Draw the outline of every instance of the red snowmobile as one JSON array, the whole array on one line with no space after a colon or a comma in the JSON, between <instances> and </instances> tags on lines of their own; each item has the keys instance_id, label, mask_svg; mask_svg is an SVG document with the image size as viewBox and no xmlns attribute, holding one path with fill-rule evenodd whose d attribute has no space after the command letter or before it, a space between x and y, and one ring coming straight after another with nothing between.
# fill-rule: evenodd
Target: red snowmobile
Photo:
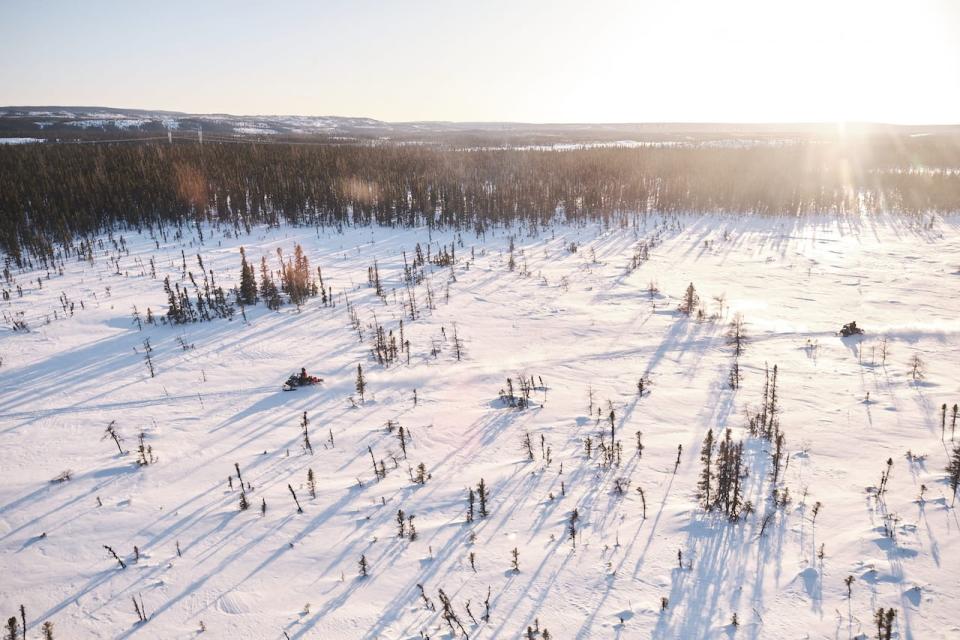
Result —
<instances>
[{"instance_id":1,"label":"red snowmobile","mask_svg":"<svg viewBox=\"0 0 960 640\"><path fill-rule=\"evenodd\" d=\"M295 373L290 376L282 388L283 391L290 391L295 390L300 387L316 385L322 383L323 379L316 376L308 375L306 372L305 368L301 368L301 372L299 374Z\"/></svg>"}]
</instances>

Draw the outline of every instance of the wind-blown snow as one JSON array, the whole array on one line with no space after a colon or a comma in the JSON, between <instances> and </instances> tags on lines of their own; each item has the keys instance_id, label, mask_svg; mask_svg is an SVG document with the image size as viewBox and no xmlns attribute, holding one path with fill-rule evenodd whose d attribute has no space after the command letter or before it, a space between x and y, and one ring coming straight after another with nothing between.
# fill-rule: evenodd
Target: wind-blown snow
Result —
<instances>
[{"instance_id":1,"label":"wind-blown snow","mask_svg":"<svg viewBox=\"0 0 960 640\"><path fill-rule=\"evenodd\" d=\"M449 595L471 638L520 638L536 621L555 638L874 637L873 611L896 608L895 637L923 639L956 636L960 565L960 525L944 480L951 425L941 442L940 405L960 402L960 220L701 218L642 219L628 229L572 226L488 231L485 237L434 230L259 228L239 239L208 229L180 244L124 232L130 251L113 264L99 247L93 263L71 257L57 268L12 273L24 293L0 304L7 320L22 311L32 332L0 331L0 613L9 617L24 603L32 637L51 619L60 638L187 638L203 624L213 638L393 638L446 637L437 589ZM301 309L246 308L247 318L177 327L134 326L130 313L164 313L163 275L181 283L181 247L197 277L196 252L224 286L236 284L242 244L251 260L291 253L296 241L338 294L335 309L313 298ZM746 492L757 511L735 525L697 507L698 454L706 430L727 428L746 441ZM433 251L458 239L456 268L427 268L436 309L429 311L425 285L415 291L422 318L403 321L412 359L385 369L370 358L368 324L375 319L397 334L403 313L402 256L432 240ZM758 404L765 363L778 364L791 501L759 535L770 488L768 446L745 435L743 409ZM625 452L620 467L607 470L585 457L583 439L605 430L610 405ZM743 312L750 335L739 392L726 386L732 356L723 334L733 312ZM547 389L533 392L534 407L522 411L500 405L498 391L519 374L541 377ZM698 322L676 313L679 298L691 281L717 319ZM483 478L490 489L490 516L465 525L466 492ZM894 460L884 509L895 516L895 538L884 536L883 507L865 490L878 483L888 457ZM301 366L326 379L323 386L284 394L280 383ZM239 490L227 487L236 462L251 486L249 511L238 512ZM631 273L627 267L638 241L659 238L649 261ZM397 538L396 510L416 515L417 541ZM140 429L159 461L141 469L133 462ZM366 283L375 258L388 293L383 303ZM841 339L833 333L851 319L867 329L863 339ZM928 364L924 381L911 381L906 363L916 353ZM368 374L368 392L362 405L353 386L358 362ZM307 411L314 456L303 452L299 422ZM350 326L345 294L364 323L364 343ZM124 438L125 456L102 434L112 420ZM411 431L406 461L389 419ZM431 476L423 486L411 482L407 469L423 462ZM143 358L143 339L150 338L157 375L150 379ZM368 447L390 470L385 480L374 480ZM581 514L575 550L566 529L573 508ZM507 234L515 235L517 271L507 270ZM137 625L131 597L142 598L149 620ZM453 323L466 348L461 363L453 356ZM471 623L465 602L479 622L490 587L490 622ZM638 398L635 382L645 374L652 382L650 395ZM529 461L521 445L525 432L531 435L536 460ZM317 499L305 487L308 467L317 475ZM111 545L129 566L121 570L102 546ZM588 415L588 386L604 415ZM369 560L370 577L356 575L361 553ZM422 584L438 611L425 608L417 584ZM630 479L625 496L613 491L617 478ZM890 341L886 364L880 363L880 338ZM297 514L287 483L295 489L305 513ZM511 572L510 551L517 547L520 572ZM816 500L824 504L814 527L810 512ZM636 431L643 431L643 457L635 452ZM73 480L49 482L69 467ZM854 576L850 601L843 579Z\"/></svg>"}]
</instances>

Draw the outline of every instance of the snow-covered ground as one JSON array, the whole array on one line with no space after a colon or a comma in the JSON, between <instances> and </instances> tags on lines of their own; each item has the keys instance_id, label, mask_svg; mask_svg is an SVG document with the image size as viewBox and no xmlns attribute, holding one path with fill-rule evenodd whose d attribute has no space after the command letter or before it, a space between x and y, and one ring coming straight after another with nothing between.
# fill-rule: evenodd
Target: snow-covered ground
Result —
<instances>
[{"instance_id":1,"label":"snow-covered ground","mask_svg":"<svg viewBox=\"0 0 960 640\"><path fill-rule=\"evenodd\" d=\"M402 229L257 228L238 239L207 228L203 244L187 230L183 244L123 232L128 251L119 256L106 236L92 260L70 258L58 269L13 272L12 299L0 303L0 615L4 621L24 605L32 638L49 619L58 638L412 638L449 636L438 591L443 589L470 638L521 638L530 626L555 638L875 638L874 611L895 608L894 638L960 637L960 523L944 479L952 429L941 440L940 406L960 402L960 220L715 218L639 218L625 228L584 225L489 230L486 235ZM278 246L289 256L297 242L337 295L335 308L316 299L272 313L261 304L230 321L136 328L131 311L165 313L164 275L181 284L182 248L195 275L197 252L220 285L238 282L241 243L256 265L264 254L276 269ZM756 510L736 523L698 507L699 452L706 431L728 428L746 444L745 496ZM403 323L411 358L384 368L370 356L373 320L397 334L404 313L403 250L410 261L417 243L457 247L455 268L430 267L415 293L421 316ZM784 476L792 501L784 509L771 506L770 445L746 434L745 408L758 406L766 365L778 364L781 422L789 458ZM733 356L725 334L733 313L742 312L750 340L741 358L742 387L734 392L727 383ZM521 376L538 381L528 409L504 407L497 392ZM623 453L619 466L602 467L597 447L611 410ZM489 490L489 516L466 524L467 492L483 479ZM692 281L712 318L699 321L677 313L681 295ZM280 384L302 366L326 379L322 386L283 393ZM415 516L416 541L398 537L397 510ZM144 468L135 464L139 432L158 460ZM375 258L386 290L383 301L366 282ZM240 492L235 462L249 485L250 510L239 511ZM834 335L850 319L866 328L862 339ZM873 496L889 457L893 462L885 500ZM924 379L912 381L907 363L916 354L927 364ZM650 242L650 260L630 271L635 248ZM103 432L112 420L123 439L123 456ZM306 411L314 453L303 450L300 421ZM354 389L358 363L368 378L364 403ZM363 324L363 343L349 321L348 298ZM149 337L157 377L150 377L142 354ZM411 435L406 459L391 420ZM508 235L516 237L516 270L508 270ZM575 548L568 535L571 510L579 510ZM410 480L421 461L430 476L422 486ZM21 311L30 333L8 329ZM148 620L138 624L132 597L143 604ZM454 326L465 347L461 362L455 357ZM388 474L375 480L370 451ZM316 475L316 499L307 490L308 468ZM649 378L649 395L636 393L639 378ZM103 547L109 544L127 566L123 570ZM369 576L357 575L361 555L368 561ZM50 482L69 468L72 480ZM533 461L522 444L531 435ZM288 483L304 509L298 514Z\"/></svg>"}]
</instances>

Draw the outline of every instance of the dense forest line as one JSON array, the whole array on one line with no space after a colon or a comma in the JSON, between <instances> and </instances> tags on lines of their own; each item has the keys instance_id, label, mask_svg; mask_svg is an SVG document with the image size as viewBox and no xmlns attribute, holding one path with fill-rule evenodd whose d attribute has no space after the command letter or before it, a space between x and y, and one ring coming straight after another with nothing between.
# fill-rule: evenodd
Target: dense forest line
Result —
<instances>
[{"instance_id":1,"label":"dense forest line","mask_svg":"<svg viewBox=\"0 0 960 640\"><path fill-rule=\"evenodd\" d=\"M52 255L56 244L118 226L140 227L205 219L241 226L259 223L430 225L484 225L522 219L541 224L560 213L568 219L603 217L623 212L712 212L767 215L854 214L880 211L912 213L954 212L960 209L960 149L954 136L886 137L778 144L654 145L638 148L589 148L561 151L530 149L458 149L416 145L304 145L241 143L123 143L87 145L43 144L0 147L0 248L19 264L25 257Z\"/></svg>"}]
</instances>

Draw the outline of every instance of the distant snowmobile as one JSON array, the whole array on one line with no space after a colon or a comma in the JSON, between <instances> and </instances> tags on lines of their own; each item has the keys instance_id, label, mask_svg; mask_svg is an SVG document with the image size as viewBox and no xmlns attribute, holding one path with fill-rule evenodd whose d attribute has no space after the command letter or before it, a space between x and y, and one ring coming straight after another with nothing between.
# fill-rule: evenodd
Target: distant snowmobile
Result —
<instances>
[{"instance_id":1,"label":"distant snowmobile","mask_svg":"<svg viewBox=\"0 0 960 640\"><path fill-rule=\"evenodd\" d=\"M854 335L860 335L864 334L863 329L858 327L856 321L844 325L838 334L842 337L848 337Z\"/></svg>"},{"instance_id":2,"label":"distant snowmobile","mask_svg":"<svg viewBox=\"0 0 960 640\"><path fill-rule=\"evenodd\" d=\"M292 391L304 386L310 386L322 383L324 379L307 374L305 368L301 368L301 372L298 374L295 373L290 376L282 388L283 391Z\"/></svg>"}]
</instances>

